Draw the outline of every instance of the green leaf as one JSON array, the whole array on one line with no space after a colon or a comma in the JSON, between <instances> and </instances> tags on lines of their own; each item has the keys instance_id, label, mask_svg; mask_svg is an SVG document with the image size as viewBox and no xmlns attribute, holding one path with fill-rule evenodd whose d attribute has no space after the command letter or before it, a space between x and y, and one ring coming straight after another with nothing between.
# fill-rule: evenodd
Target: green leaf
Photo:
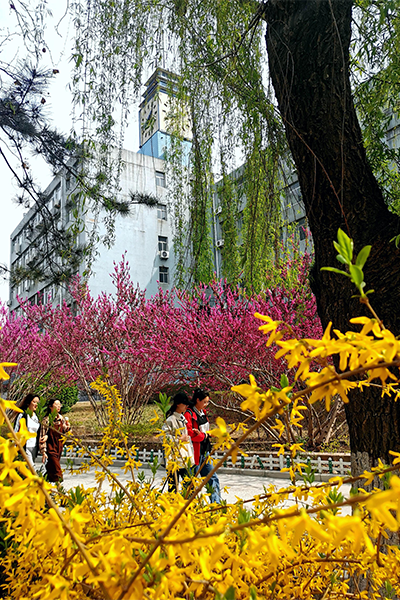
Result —
<instances>
[{"instance_id":1,"label":"green leaf","mask_svg":"<svg viewBox=\"0 0 400 600\"><path fill-rule=\"evenodd\" d=\"M288 387L289 386L289 382L288 378L286 374L282 374L280 380L280 384L282 388Z\"/></svg>"},{"instance_id":2,"label":"green leaf","mask_svg":"<svg viewBox=\"0 0 400 600\"><path fill-rule=\"evenodd\" d=\"M235 588L232 586L231 585L227 591L226 590L225 596L225 600L235 600Z\"/></svg>"},{"instance_id":3,"label":"green leaf","mask_svg":"<svg viewBox=\"0 0 400 600\"><path fill-rule=\"evenodd\" d=\"M340 254L339 253L336 257L338 261L342 263L343 264L350 264L348 260Z\"/></svg>"},{"instance_id":4,"label":"green leaf","mask_svg":"<svg viewBox=\"0 0 400 600\"><path fill-rule=\"evenodd\" d=\"M394 242L397 249L399 247L400 241L400 235L398 235L394 237L390 240L390 242Z\"/></svg>"},{"instance_id":5,"label":"green leaf","mask_svg":"<svg viewBox=\"0 0 400 600\"><path fill-rule=\"evenodd\" d=\"M323 267L322 266L321 271L325 270L326 271L330 271L336 273L342 274L346 276L346 277L350 277L350 275L346 272L336 268L332 267Z\"/></svg>"},{"instance_id":6,"label":"green leaf","mask_svg":"<svg viewBox=\"0 0 400 600\"><path fill-rule=\"evenodd\" d=\"M362 269L363 268L370 253L372 245L367 245L362 248L359 253L356 260L356 265Z\"/></svg>"},{"instance_id":7,"label":"green leaf","mask_svg":"<svg viewBox=\"0 0 400 600\"><path fill-rule=\"evenodd\" d=\"M339 228L338 231L337 238L338 236L338 241L340 245L341 251L340 253L349 259L350 263L352 261L353 255L353 241L349 238L345 232Z\"/></svg>"},{"instance_id":8,"label":"green leaf","mask_svg":"<svg viewBox=\"0 0 400 600\"><path fill-rule=\"evenodd\" d=\"M223 594L217 592L215 596L215 600L235 600L235 588L232 586L230 586L228 590Z\"/></svg>"},{"instance_id":9,"label":"green leaf","mask_svg":"<svg viewBox=\"0 0 400 600\"><path fill-rule=\"evenodd\" d=\"M360 287L363 282L364 276L362 269L359 266L355 265L350 265L349 268L351 277L353 282L359 287Z\"/></svg>"},{"instance_id":10,"label":"green leaf","mask_svg":"<svg viewBox=\"0 0 400 600\"><path fill-rule=\"evenodd\" d=\"M257 598L257 591L255 587L253 586L251 586L249 592L250 590L250 600L256 600Z\"/></svg>"},{"instance_id":11,"label":"green leaf","mask_svg":"<svg viewBox=\"0 0 400 600\"><path fill-rule=\"evenodd\" d=\"M341 253L343 249L341 245L335 241L333 241L334 248L335 248L339 255L340 253L341 255Z\"/></svg>"}]
</instances>

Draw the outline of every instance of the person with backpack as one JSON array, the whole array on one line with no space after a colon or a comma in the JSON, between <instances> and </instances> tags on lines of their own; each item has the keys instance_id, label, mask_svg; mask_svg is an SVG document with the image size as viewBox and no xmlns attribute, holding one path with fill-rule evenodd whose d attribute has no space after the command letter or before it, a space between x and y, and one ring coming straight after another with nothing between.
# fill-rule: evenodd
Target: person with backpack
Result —
<instances>
[{"instance_id":1,"label":"person with backpack","mask_svg":"<svg viewBox=\"0 0 400 600\"><path fill-rule=\"evenodd\" d=\"M24 398L24 399L16 404L16 406L24 411L21 413L16 413L11 418L14 422L14 431L19 432L21 425L21 420L25 419L27 430L31 433L35 433L36 437L31 438L27 441L24 449L31 465L34 466L35 460L39 452L39 444L41 437L41 426L38 418L35 412L39 402L39 398L36 394L29 393Z\"/></svg>"},{"instance_id":2,"label":"person with backpack","mask_svg":"<svg viewBox=\"0 0 400 600\"><path fill-rule=\"evenodd\" d=\"M210 473L213 468L212 464L207 460L211 451L211 443L209 437L209 421L206 412L206 407L210 401L209 394L198 387L194 392L190 405L184 414L187 421L187 431L192 441L194 452L194 458L196 466L196 475L200 474L201 477L205 477ZM210 501L218 503L221 501L219 478L215 472L209 482L212 488L212 492L210 496Z\"/></svg>"},{"instance_id":3,"label":"person with backpack","mask_svg":"<svg viewBox=\"0 0 400 600\"><path fill-rule=\"evenodd\" d=\"M177 491L179 478L184 479L190 477L190 470L194 465L194 454L192 442L187 430L187 423L184 414L188 407L189 403L188 396L183 392L179 392L173 398L172 404L166 414L166 421L162 428L168 437L172 442L172 446L170 455L166 457L166 466L172 462L178 463L180 468L168 474L168 492Z\"/></svg>"}]
</instances>

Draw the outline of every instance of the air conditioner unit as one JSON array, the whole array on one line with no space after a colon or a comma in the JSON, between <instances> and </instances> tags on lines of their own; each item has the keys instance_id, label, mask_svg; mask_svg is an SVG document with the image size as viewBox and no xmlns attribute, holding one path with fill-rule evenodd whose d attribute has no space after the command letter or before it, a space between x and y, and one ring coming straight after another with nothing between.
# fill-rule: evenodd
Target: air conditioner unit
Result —
<instances>
[{"instance_id":1,"label":"air conditioner unit","mask_svg":"<svg viewBox=\"0 0 400 600\"><path fill-rule=\"evenodd\" d=\"M169 257L169 251L163 250L164 251L160 251L160 258L163 259L168 259Z\"/></svg>"},{"instance_id":2,"label":"air conditioner unit","mask_svg":"<svg viewBox=\"0 0 400 600\"><path fill-rule=\"evenodd\" d=\"M216 246L219 248L223 247L224 243L224 239L218 239L216 243Z\"/></svg>"},{"instance_id":3,"label":"air conditioner unit","mask_svg":"<svg viewBox=\"0 0 400 600\"><path fill-rule=\"evenodd\" d=\"M215 211L215 214L218 215L222 213L222 206L218 206Z\"/></svg>"}]
</instances>

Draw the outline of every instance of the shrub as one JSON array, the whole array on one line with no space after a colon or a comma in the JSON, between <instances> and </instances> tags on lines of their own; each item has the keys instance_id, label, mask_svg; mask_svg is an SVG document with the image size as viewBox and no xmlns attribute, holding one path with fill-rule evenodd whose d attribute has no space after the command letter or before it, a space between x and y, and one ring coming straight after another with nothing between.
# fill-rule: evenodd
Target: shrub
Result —
<instances>
[{"instance_id":1,"label":"shrub","mask_svg":"<svg viewBox=\"0 0 400 600\"><path fill-rule=\"evenodd\" d=\"M0 451L3 463L0 485L0 524L15 542L0 559L0 567L6 580L3 593L12 598L40 596L42 600L68 599L189 598L261 598L288 599L340 598L350 594L357 578L367 578L369 598L380 598L381 590L390 587L391 593L399 594L400 551L397 545L382 544L388 532L398 532L400 524L400 479L392 473L399 468L400 454L393 452L393 466L378 465L358 478L368 484L381 479L386 489L359 490L344 498L342 477L333 477L328 483L316 484L305 474L305 484L294 484L304 468L295 459L302 445L295 443L290 444L292 485L280 491L270 488L254 499L252 507L245 508L242 502L210 506L205 491L210 475L202 480L193 480L185 496L173 493L160 494L151 482L135 476L136 448L128 449L121 423L122 404L117 389L99 380L94 385L105 398L110 423L104 435L101 455L92 455L92 463L98 465L98 481L108 478L114 493L110 496L99 487L95 490L76 489L73 493L58 492L18 458L28 435L25 430L0 438ZM381 329L376 320L364 317L352 321L362 325L362 332L332 338L329 327L321 340L283 339L286 324L261 316L270 344L274 338L282 349L278 352L293 364L307 389L296 392L288 381L280 388L263 391L251 375L249 382L233 388L245 398L242 408L253 412L257 422L247 429L242 426L240 438L234 443L231 428L219 417L213 433L216 448L225 449L225 455L213 467L218 470L229 454L236 461L242 441L261 424L277 415L276 429L297 428L303 416L298 400L307 394L312 402L324 398L328 410L331 397L338 393L348 402L347 391L360 383L353 380L352 373L357 372L363 386L380 381L388 394L398 382L385 366L389 349L393 365L400 366L400 341ZM127 455L126 467L131 473L131 480L122 485L108 467L112 464L111 447ZM325 359L338 352L345 370L351 357L351 370L340 375ZM0 400L0 413L6 422L5 409L12 406L12 402ZM323 356L322 363L313 370L310 356ZM344 506L352 508L353 514L342 514ZM285 501L292 497L296 502L288 506Z\"/></svg>"}]
</instances>

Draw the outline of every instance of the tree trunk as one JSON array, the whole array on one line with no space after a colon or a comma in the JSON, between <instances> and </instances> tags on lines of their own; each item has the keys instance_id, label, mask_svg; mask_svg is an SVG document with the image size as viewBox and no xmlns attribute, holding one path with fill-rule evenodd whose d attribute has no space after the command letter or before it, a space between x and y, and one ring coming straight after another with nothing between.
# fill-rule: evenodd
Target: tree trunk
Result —
<instances>
[{"instance_id":1,"label":"tree trunk","mask_svg":"<svg viewBox=\"0 0 400 600\"><path fill-rule=\"evenodd\" d=\"M372 244L372 251L365 268L366 289L376 290L370 297L371 303L386 326L400 335L400 253L389 240L400 233L400 219L387 209L380 189L368 163L350 89L349 70L349 50L353 2L349 0L268 0L265 10L267 25L267 48L271 76L290 147L296 166L308 220L315 246L315 265L312 272L312 287L316 297L319 315L325 328L331 320L335 328L345 331L351 329L349 318L365 313L365 307L350 297L357 292L346 277L319 270L324 266L340 267L332 243L340 226L353 240L356 254L365 245ZM388 450L400 451L400 404L381 396L379 388L370 388L361 392L354 392L346 409L350 437L354 474L375 464L378 458L389 461Z\"/></svg>"}]
</instances>

